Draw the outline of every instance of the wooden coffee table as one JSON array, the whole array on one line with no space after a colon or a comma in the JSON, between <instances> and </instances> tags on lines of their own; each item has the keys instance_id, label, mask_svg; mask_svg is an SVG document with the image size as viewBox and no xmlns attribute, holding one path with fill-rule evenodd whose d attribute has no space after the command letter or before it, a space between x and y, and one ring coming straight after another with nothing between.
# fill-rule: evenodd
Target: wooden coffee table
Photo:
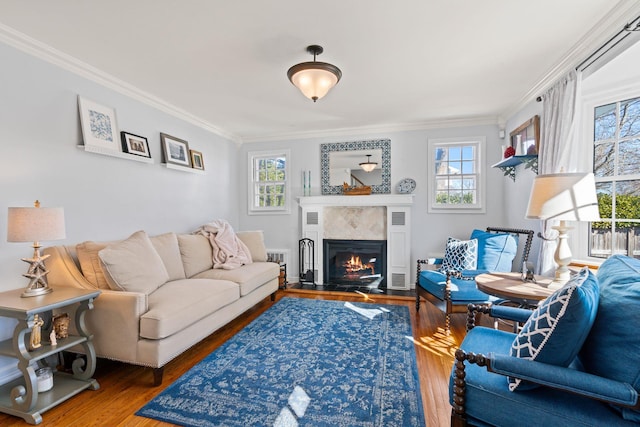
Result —
<instances>
[{"instance_id":1,"label":"wooden coffee table","mask_svg":"<svg viewBox=\"0 0 640 427\"><path fill-rule=\"evenodd\" d=\"M476 276L475 279L478 289L488 294L505 299L527 306L536 306L538 302L546 298L555 291L557 287L549 287L553 280L553 277L535 276L537 283L521 281L521 273L487 273Z\"/></svg>"}]
</instances>

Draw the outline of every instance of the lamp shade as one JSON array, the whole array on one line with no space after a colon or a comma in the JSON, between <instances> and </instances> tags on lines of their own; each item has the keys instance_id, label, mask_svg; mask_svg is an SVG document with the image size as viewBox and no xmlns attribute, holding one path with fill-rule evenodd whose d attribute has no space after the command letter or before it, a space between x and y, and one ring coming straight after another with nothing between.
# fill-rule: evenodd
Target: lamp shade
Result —
<instances>
[{"instance_id":1,"label":"lamp shade","mask_svg":"<svg viewBox=\"0 0 640 427\"><path fill-rule=\"evenodd\" d=\"M63 208L57 207L50 208L32 207L8 207L7 242L31 242L57 240L66 238L65 230L64 213Z\"/></svg>"},{"instance_id":2,"label":"lamp shade","mask_svg":"<svg viewBox=\"0 0 640 427\"><path fill-rule=\"evenodd\" d=\"M317 55L323 53L323 47L316 45L307 46L307 52L314 54L314 61L301 63L295 65L289 68L287 75L292 84L296 86L305 96L315 102L325 96L331 88L335 86L341 78L342 74L341 70L334 65L328 63L315 61Z\"/></svg>"},{"instance_id":3,"label":"lamp shade","mask_svg":"<svg viewBox=\"0 0 640 427\"><path fill-rule=\"evenodd\" d=\"M595 186L595 181L593 173L559 173L553 174L541 175L535 178L530 196L526 217L531 219L577 221L596 221L600 219L597 196Z\"/></svg>"}]
</instances>

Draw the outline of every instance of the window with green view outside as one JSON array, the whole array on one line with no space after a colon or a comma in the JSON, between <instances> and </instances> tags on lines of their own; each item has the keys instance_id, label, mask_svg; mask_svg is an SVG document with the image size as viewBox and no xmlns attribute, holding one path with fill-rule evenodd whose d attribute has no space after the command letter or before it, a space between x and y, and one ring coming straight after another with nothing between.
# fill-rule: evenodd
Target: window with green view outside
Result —
<instances>
[{"instance_id":1,"label":"window with green view outside","mask_svg":"<svg viewBox=\"0 0 640 427\"><path fill-rule=\"evenodd\" d=\"M634 98L599 106L594 109L594 150L593 169L595 177L601 221L590 223L589 255L593 257L606 258L617 253L640 258L640 98Z\"/></svg>"},{"instance_id":2,"label":"window with green view outside","mask_svg":"<svg viewBox=\"0 0 640 427\"><path fill-rule=\"evenodd\" d=\"M288 181L287 153L268 153L254 154L250 153L251 175L252 179L251 188L251 205L250 207L252 211L282 211L287 210Z\"/></svg>"}]
</instances>

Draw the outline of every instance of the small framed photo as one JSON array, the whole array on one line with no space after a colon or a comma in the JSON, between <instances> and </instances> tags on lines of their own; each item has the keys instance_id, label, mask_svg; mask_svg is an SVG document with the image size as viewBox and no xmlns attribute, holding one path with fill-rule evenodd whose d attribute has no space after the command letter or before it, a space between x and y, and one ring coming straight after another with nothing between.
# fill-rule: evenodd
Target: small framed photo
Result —
<instances>
[{"instance_id":1,"label":"small framed photo","mask_svg":"<svg viewBox=\"0 0 640 427\"><path fill-rule=\"evenodd\" d=\"M121 146L118 140L118 132L115 111L113 108L107 107L82 97L78 95L80 118L83 137L85 146L113 152L121 152Z\"/></svg>"},{"instance_id":2,"label":"small framed photo","mask_svg":"<svg viewBox=\"0 0 640 427\"><path fill-rule=\"evenodd\" d=\"M191 163L189 146L187 141L162 133L161 134L161 142L164 160L167 163L188 167L192 167Z\"/></svg>"},{"instance_id":3,"label":"small framed photo","mask_svg":"<svg viewBox=\"0 0 640 427\"><path fill-rule=\"evenodd\" d=\"M203 156L201 152L193 150L190 150L191 160L193 169L197 169L204 170L204 165Z\"/></svg>"},{"instance_id":4,"label":"small framed photo","mask_svg":"<svg viewBox=\"0 0 640 427\"><path fill-rule=\"evenodd\" d=\"M121 136L122 148L123 152L144 157L151 158L150 152L147 139L141 136L122 131Z\"/></svg>"}]
</instances>

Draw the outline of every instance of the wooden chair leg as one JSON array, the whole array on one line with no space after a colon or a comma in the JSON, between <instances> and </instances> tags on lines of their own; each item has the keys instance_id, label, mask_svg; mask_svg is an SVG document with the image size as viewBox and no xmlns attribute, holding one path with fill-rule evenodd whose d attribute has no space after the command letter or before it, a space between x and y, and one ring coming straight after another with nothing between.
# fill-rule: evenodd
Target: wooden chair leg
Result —
<instances>
[{"instance_id":1,"label":"wooden chair leg","mask_svg":"<svg viewBox=\"0 0 640 427\"><path fill-rule=\"evenodd\" d=\"M448 337L450 334L450 322L451 320L450 315L449 313L445 313L445 333Z\"/></svg>"},{"instance_id":2,"label":"wooden chair leg","mask_svg":"<svg viewBox=\"0 0 640 427\"><path fill-rule=\"evenodd\" d=\"M417 313L420 309L420 297L416 292L416 302L415 300L416 311Z\"/></svg>"},{"instance_id":3,"label":"wooden chair leg","mask_svg":"<svg viewBox=\"0 0 640 427\"><path fill-rule=\"evenodd\" d=\"M164 370L164 366L159 368L153 368L153 375L154 379L153 384L155 386L160 386L162 383Z\"/></svg>"}]
</instances>

